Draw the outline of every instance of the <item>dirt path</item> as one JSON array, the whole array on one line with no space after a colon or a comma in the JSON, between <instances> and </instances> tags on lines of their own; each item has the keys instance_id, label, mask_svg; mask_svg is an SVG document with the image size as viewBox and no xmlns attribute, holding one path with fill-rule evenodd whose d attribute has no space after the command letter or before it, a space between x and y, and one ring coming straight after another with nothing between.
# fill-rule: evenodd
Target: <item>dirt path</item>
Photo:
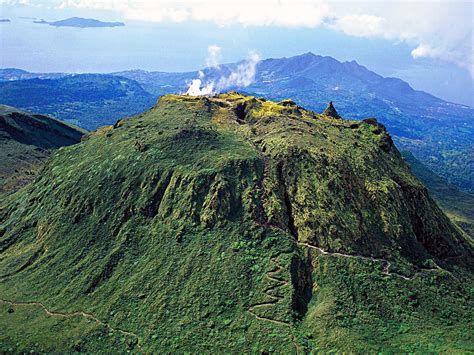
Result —
<instances>
[{"instance_id":1,"label":"dirt path","mask_svg":"<svg viewBox=\"0 0 474 355\"><path fill-rule=\"evenodd\" d=\"M39 307L43 309L47 315L54 317L70 318L77 317L83 317L87 319L95 322L100 325L106 327L110 331L116 332L126 336L134 337L137 341L136 345L135 345L140 352L145 353L139 343L139 336L135 333L112 327L111 325L107 323L102 321L93 315L82 311L78 311L69 313L63 312L51 311L44 306L44 304L40 302L14 302L9 300L1 299L0 298L0 302L3 303L8 304L14 307L34 306Z\"/></svg>"},{"instance_id":2,"label":"dirt path","mask_svg":"<svg viewBox=\"0 0 474 355\"><path fill-rule=\"evenodd\" d=\"M298 245L318 250L321 254L326 255L339 257L350 258L356 258L368 260L375 262L380 262L382 265L382 273L384 274L393 276L401 278L405 280L412 280L420 274L417 271L413 276L409 277L395 272L391 272L390 269L392 265L388 260L381 258L377 258L365 256L349 254L340 253L336 252L329 252L319 247L306 243L301 242L297 242ZM435 271L442 270L437 264L437 268L427 269L422 269L425 271Z\"/></svg>"},{"instance_id":3,"label":"dirt path","mask_svg":"<svg viewBox=\"0 0 474 355\"><path fill-rule=\"evenodd\" d=\"M288 284L288 281L282 279L277 276L283 269L276 257L275 257L270 260L275 264L276 268L270 271L266 272L265 277L276 284L265 289L264 292L270 299L268 301L255 304L249 307L248 311L257 319L266 321L287 326L291 326L290 322L276 320L271 318L258 315L255 311L260 308L264 308L273 306L285 297L273 293L273 291ZM337 252L329 252L319 247L307 243L297 242L298 245L312 249L316 249L323 255L338 257L363 259L381 263L382 267L382 273L400 278L404 280L413 280L421 273L417 272L414 275L409 277L395 272L390 271L392 265L391 262L385 259L359 255L341 253ZM423 271L434 271L443 270L438 264L436 268L427 269L423 269Z\"/></svg>"},{"instance_id":4,"label":"dirt path","mask_svg":"<svg viewBox=\"0 0 474 355\"><path fill-rule=\"evenodd\" d=\"M279 263L276 256L270 260L275 264L276 268L265 273L265 277L270 280L276 284L265 289L264 292L270 299L269 301L257 303L253 305L248 308L248 312L253 315L256 319L276 324L282 325L287 327L291 327L293 325L287 321L282 321L267 317L257 315L255 312L256 309L269 307L273 306L285 297L273 293L273 291L288 284L289 282L278 277L278 274L284 269ZM302 347L297 341L294 335L291 336L291 341L293 344L297 353L301 352Z\"/></svg>"},{"instance_id":5,"label":"dirt path","mask_svg":"<svg viewBox=\"0 0 474 355\"><path fill-rule=\"evenodd\" d=\"M276 284L265 289L264 292L270 299L270 300L252 305L247 309L251 314L258 319L278 324L287 326L291 326L290 322L277 320L268 317L260 316L255 313L255 310L261 308L272 307L282 299L285 298L277 294L273 294L273 291L288 284L288 281L282 279L278 277L278 274L284 269L279 263L276 257L275 257L270 260L275 264L276 268L272 270L265 273L265 277L270 280Z\"/></svg>"}]
</instances>

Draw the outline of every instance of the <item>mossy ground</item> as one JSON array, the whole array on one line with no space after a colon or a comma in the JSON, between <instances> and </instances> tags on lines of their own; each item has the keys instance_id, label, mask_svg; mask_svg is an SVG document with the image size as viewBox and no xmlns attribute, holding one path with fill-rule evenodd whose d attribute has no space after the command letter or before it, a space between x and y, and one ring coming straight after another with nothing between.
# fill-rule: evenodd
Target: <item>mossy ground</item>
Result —
<instances>
[{"instance_id":1,"label":"mossy ground","mask_svg":"<svg viewBox=\"0 0 474 355\"><path fill-rule=\"evenodd\" d=\"M138 335L138 344L114 333L102 332L93 321L79 318L53 319L33 307L15 307L12 314L2 305L0 350L74 351L80 342L80 351L212 352L395 351L473 351L469 331L472 319L472 245L463 238L426 193L426 189L410 173L383 127L371 120L361 123L317 115L288 101L277 103L231 93L211 98L165 95L152 110L89 135L82 143L59 150L32 184L2 202L0 210L0 298L17 302L42 302L48 309L63 312L85 311L115 328ZM336 254L362 255L367 258L327 256L300 243L310 243ZM391 273L387 273L381 262L369 260L370 255L391 261Z\"/></svg>"}]
</instances>

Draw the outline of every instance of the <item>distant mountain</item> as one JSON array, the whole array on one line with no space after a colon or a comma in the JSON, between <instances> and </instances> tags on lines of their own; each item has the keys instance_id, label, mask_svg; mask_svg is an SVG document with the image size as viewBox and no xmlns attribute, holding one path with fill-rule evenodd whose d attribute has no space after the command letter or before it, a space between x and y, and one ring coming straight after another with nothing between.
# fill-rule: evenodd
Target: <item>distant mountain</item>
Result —
<instances>
[{"instance_id":1,"label":"distant mountain","mask_svg":"<svg viewBox=\"0 0 474 355\"><path fill-rule=\"evenodd\" d=\"M159 96L173 93L186 92L188 82L197 77L198 72L169 73L165 72L151 72L143 70L127 70L129 71L116 72L111 74L131 79L136 81L147 91L158 97ZM0 80L2 80L2 75L0 71Z\"/></svg>"},{"instance_id":2,"label":"distant mountain","mask_svg":"<svg viewBox=\"0 0 474 355\"><path fill-rule=\"evenodd\" d=\"M23 80L36 78L43 79L54 79L61 78L67 76L71 76L74 74L60 73L32 73L24 70L13 68L5 68L0 70L0 82L4 81Z\"/></svg>"},{"instance_id":3,"label":"distant mountain","mask_svg":"<svg viewBox=\"0 0 474 355\"><path fill-rule=\"evenodd\" d=\"M33 23L38 24L48 24L50 23L44 20L45 19L38 20L34 19Z\"/></svg>"},{"instance_id":4,"label":"distant mountain","mask_svg":"<svg viewBox=\"0 0 474 355\"><path fill-rule=\"evenodd\" d=\"M52 22L48 22L44 20L38 21L34 21L35 23L42 24L48 24L52 26L59 27L75 27L82 28L105 27L116 27L125 26L125 24L121 22L104 22L99 20L87 18L73 17L66 19Z\"/></svg>"},{"instance_id":5,"label":"distant mountain","mask_svg":"<svg viewBox=\"0 0 474 355\"><path fill-rule=\"evenodd\" d=\"M36 79L9 81L0 82L0 103L22 108L28 111L51 115L58 118L78 125L86 129L91 130L114 121L118 117L129 116L146 110L155 103L157 98L147 92L135 81L125 78L112 75L90 74L67 75L56 79Z\"/></svg>"},{"instance_id":6,"label":"distant mountain","mask_svg":"<svg viewBox=\"0 0 474 355\"><path fill-rule=\"evenodd\" d=\"M5 22L3 23L7 22L11 22L10 19L0 19L0 23Z\"/></svg>"},{"instance_id":7,"label":"distant mountain","mask_svg":"<svg viewBox=\"0 0 474 355\"><path fill-rule=\"evenodd\" d=\"M289 100L278 102L229 92L212 98L171 95L164 96L148 111L92 133L79 144L59 149L31 185L0 201L0 353L182 354L449 353L469 353L472 349L474 244L457 229L436 205L421 182L413 176L384 127L372 119L362 121L344 120L306 110Z\"/></svg>"},{"instance_id":8,"label":"distant mountain","mask_svg":"<svg viewBox=\"0 0 474 355\"><path fill-rule=\"evenodd\" d=\"M53 151L63 146L74 144L80 141L85 131L77 127L72 126L47 116L32 114L4 105L0 105L0 162L0 195L13 192L32 180L43 166Z\"/></svg>"}]
</instances>

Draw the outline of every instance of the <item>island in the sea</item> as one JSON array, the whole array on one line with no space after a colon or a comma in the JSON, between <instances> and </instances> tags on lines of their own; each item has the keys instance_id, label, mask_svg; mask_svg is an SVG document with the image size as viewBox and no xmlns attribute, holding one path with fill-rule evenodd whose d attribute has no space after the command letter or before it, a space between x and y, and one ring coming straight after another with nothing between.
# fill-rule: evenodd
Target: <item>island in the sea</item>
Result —
<instances>
[{"instance_id":1,"label":"island in the sea","mask_svg":"<svg viewBox=\"0 0 474 355\"><path fill-rule=\"evenodd\" d=\"M66 19L52 22L50 22L43 20L38 21L34 21L34 23L43 24L48 24L52 26L59 27L77 27L81 28L102 27L116 27L125 26L125 24L121 22L105 22L95 19L90 19L75 17Z\"/></svg>"},{"instance_id":2,"label":"island in the sea","mask_svg":"<svg viewBox=\"0 0 474 355\"><path fill-rule=\"evenodd\" d=\"M0 18L0 22L12 22L8 19L6 19Z\"/></svg>"}]
</instances>

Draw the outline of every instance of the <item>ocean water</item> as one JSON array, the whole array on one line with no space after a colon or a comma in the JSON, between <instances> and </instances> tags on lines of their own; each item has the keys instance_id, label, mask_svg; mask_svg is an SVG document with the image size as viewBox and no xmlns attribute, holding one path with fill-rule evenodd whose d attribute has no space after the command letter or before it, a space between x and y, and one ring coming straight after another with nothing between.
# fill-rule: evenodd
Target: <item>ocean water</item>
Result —
<instances>
[{"instance_id":1,"label":"ocean water","mask_svg":"<svg viewBox=\"0 0 474 355\"><path fill-rule=\"evenodd\" d=\"M10 23L1 23L0 30L0 67L15 67L31 71L48 72L107 72L135 68L154 70L178 71L188 69L195 69L197 64L202 64L205 59L207 48L196 36L195 32L183 28L178 31L171 29L167 26L158 24L136 23L128 23L123 27L86 28L64 27L56 27L45 24L35 24L32 19L12 18Z\"/></svg>"}]
</instances>

